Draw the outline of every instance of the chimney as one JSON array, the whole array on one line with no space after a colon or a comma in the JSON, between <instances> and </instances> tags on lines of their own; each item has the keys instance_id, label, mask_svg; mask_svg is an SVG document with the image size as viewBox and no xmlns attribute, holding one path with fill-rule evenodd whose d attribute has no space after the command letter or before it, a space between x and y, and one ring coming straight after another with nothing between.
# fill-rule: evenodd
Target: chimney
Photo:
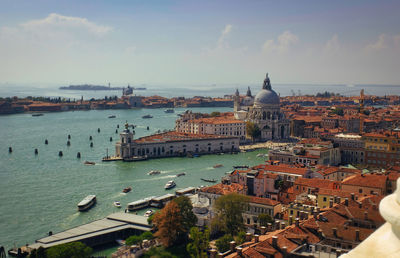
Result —
<instances>
[{"instance_id":1,"label":"chimney","mask_svg":"<svg viewBox=\"0 0 400 258\"><path fill-rule=\"evenodd\" d=\"M241 257L242 257L242 250L243 248L238 246L237 248L236 246L236 251L238 256Z\"/></svg>"},{"instance_id":2,"label":"chimney","mask_svg":"<svg viewBox=\"0 0 400 258\"><path fill-rule=\"evenodd\" d=\"M295 220L295 224L298 228L299 224L299 218L296 218Z\"/></svg>"},{"instance_id":3,"label":"chimney","mask_svg":"<svg viewBox=\"0 0 400 258\"><path fill-rule=\"evenodd\" d=\"M281 229L285 229L286 225L285 222L281 222Z\"/></svg>"},{"instance_id":4,"label":"chimney","mask_svg":"<svg viewBox=\"0 0 400 258\"><path fill-rule=\"evenodd\" d=\"M246 233L246 241L249 242L250 242L252 238L252 234L250 233Z\"/></svg>"},{"instance_id":5,"label":"chimney","mask_svg":"<svg viewBox=\"0 0 400 258\"><path fill-rule=\"evenodd\" d=\"M293 217L291 214L289 217L289 225L292 225L293 221Z\"/></svg>"},{"instance_id":6,"label":"chimney","mask_svg":"<svg viewBox=\"0 0 400 258\"><path fill-rule=\"evenodd\" d=\"M262 226L260 227L261 235L262 235L266 234L267 230L268 229L264 226Z\"/></svg>"},{"instance_id":7,"label":"chimney","mask_svg":"<svg viewBox=\"0 0 400 258\"><path fill-rule=\"evenodd\" d=\"M336 257L340 257L341 253L341 250L340 249L336 249Z\"/></svg>"},{"instance_id":8,"label":"chimney","mask_svg":"<svg viewBox=\"0 0 400 258\"><path fill-rule=\"evenodd\" d=\"M362 201L358 202L358 205L361 210L362 206L362 202L360 202Z\"/></svg>"},{"instance_id":9,"label":"chimney","mask_svg":"<svg viewBox=\"0 0 400 258\"><path fill-rule=\"evenodd\" d=\"M334 237L337 237L337 228L332 228Z\"/></svg>"},{"instance_id":10,"label":"chimney","mask_svg":"<svg viewBox=\"0 0 400 258\"><path fill-rule=\"evenodd\" d=\"M277 245L278 237L276 236L272 236L272 245L275 249L276 248L279 246Z\"/></svg>"},{"instance_id":11,"label":"chimney","mask_svg":"<svg viewBox=\"0 0 400 258\"><path fill-rule=\"evenodd\" d=\"M355 194L353 193L351 193L351 199L354 200L355 200Z\"/></svg>"},{"instance_id":12,"label":"chimney","mask_svg":"<svg viewBox=\"0 0 400 258\"><path fill-rule=\"evenodd\" d=\"M235 252L236 242L235 241L231 241L230 244L230 250L233 254Z\"/></svg>"},{"instance_id":13,"label":"chimney","mask_svg":"<svg viewBox=\"0 0 400 258\"><path fill-rule=\"evenodd\" d=\"M355 240L356 242L360 242L360 231L361 230L357 229L355 231Z\"/></svg>"},{"instance_id":14,"label":"chimney","mask_svg":"<svg viewBox=\"0 0 400 258\"><path fill-rule=\"evenodd\" d=\"M281 250L282 250L282 253L283 257L287 257L287 253L288 255L287 251L287 247L285 246L283 246Z\"/></svg>"},{"instance_id":15,"label":"chimney","mask_svg":"<svg viewBox=\"0 0 400 258\"><path fill-rule=\"evenodd\" d=\"M259 241L259 236L260 235L256 234L254 236L255 239L255 243L258 243Z\"/></svg>"},{"instance_id":16,"label":"chimney","mask_svg":"<svg viewBox=\"0 0 400 258\"><path fill-rule=\"evenodd\" d=\"M345 198L345 206L348 206L349 202L347 201L349 201L348 198Z\"/></svg>"},{"instance_id":17,"label":"chimney","mask_svg":"<svg viewBox=\"0 0 400 258\"><path fill-rule=\"evenodd\" d=\"M337 197L337 203L340 204L341 202L341 197Z\"/></svg>"},{"instance_id":18,"label":"chimney","mask_svg":"<svg viewBox=\"0 0 400 258\"><path fill-rule=\"evenodd\" d=\"M267 223L267 230L268 232L272 231L272 224L271 223Z\"/></svg>"},{"instance_id":19,"label":"chimney","mask_svg":"<svg viewBox=\"0 0 400 258\"><path fill-rule=\"evenodd\" d=\"M364 214L364 220L368 220L368 211L365 211Z\"/></svg>"},{"instance_id":20,"label":"chimney","mask_svg":"<svg viewBox=\"0 0 400 258\"><path fill-rule=\"evenodd\" d=\"M278 230L280 226L280 222L277 220L275 220L274 227L275 225L275 230Z\"/></svg>"},{"instance_id":21,"label":"chimney","mask_svg":"<svg viewBox=\"0 0 400 258\"><path fill-rule=\"evenodd\" d=\"M332 208L333 206L333 199L331 196L329 203L329 208Z\"/></svg>"},{"instance_id":22,"label":"chimney","mask_svg":"<svg viewBox=\"0 0 400 258\"><path fill-rule=\"evenodd\" d=\"M217 254L217 250L213 248L214 249L212 249L208 252L210 252L210 258L216 258Z\"/></svg>"}]
</instances>

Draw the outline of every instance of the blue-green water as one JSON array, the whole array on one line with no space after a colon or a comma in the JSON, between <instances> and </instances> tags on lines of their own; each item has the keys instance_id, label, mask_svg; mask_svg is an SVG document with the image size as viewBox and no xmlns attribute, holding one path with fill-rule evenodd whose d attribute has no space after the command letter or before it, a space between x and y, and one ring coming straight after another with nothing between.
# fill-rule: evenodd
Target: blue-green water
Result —
<instances>
[{"instance_id":1,"label":"blue-green water","mask_svg":"<svg viewBox=\"0 0 400 258\"><path fill-rule=\"evenodd\" d=\"M207 155L196 158L164 158L132 163L116 162L102 163L101 159L106 153L108 147L110 155L114 154L114 145L120 136L114 132L119 123L121 132L125 120L137 125L136 136L138 137L154 133L158 130L173 129L177 114L185 110L176 108L176 113L166 114L160 109L141 109L137 110L99 110L72 112L48 113L39 117L33 117L29 114L20 114L0 117L0 244L9 248L33 242L37 239L43 237L50 231L57 232L101 218L119 210L112 203L117 200L125 207L127 203L149 196L166 194L163 185L173 178L177 184L177 189L192 186L206 185L199 179L202 177L219 179L226 172L231 170L233 165L253 165L261 163L264 159L255 157L258 152L218 155ZM76 204L89 194L97 195L98 204L88 212L78 213ZM232 111L228 108L194 108L193 112ZM162 174L154 176L146 175L149 170L161 170ZM125 195L121 190L129 185L134 189ZM84 160L97 162L94 166L83 165ZM144 114L152 114L154 119L141 119ZM176 173L186 172L186 176L175 178ZM71 146L67 146L67 134L71 135ZM90 147L89 135L93 137L94 148ZM222 168L212 168L216 164L224 164ZM114 113L117 117L111 120L107 117ZM13 147L13 153L8 153L8 146ZM81 152L82 158L76 159L77 152ZM39 152L38 156L33 155L35 147ZM58 156L58 151L63 151L63 158ZM49 142L48 146L44 144L46 138ZM150 131L145 129L150 125ZM100 133L96 132L99 127Z\"/></svg>"}]
</instances>

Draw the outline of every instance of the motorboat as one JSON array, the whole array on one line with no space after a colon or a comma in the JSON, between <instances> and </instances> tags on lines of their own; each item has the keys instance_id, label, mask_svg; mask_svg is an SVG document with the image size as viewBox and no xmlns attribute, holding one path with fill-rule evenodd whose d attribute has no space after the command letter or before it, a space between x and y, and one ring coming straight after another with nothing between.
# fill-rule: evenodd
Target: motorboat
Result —
<instances>
[{"instance_id":1,"label":"motorboat","mask_svg":"<svg viewBox=\"0 0 400 258\"><path fill-rule=\"evenodd\" d=\"M158 170L152 170L146 174L150 175L156 175L162 173Z\"/></svg>"},{"instance_id":2,"label":"motorboat","mask_svg":"<svg viewBox=\"0 0 400 258\"><path fill-rule=\"evenodd\" d=\"M131 191L133 189L131 187L127 187L122 190L123 193L127 193Z\"/></svg>"},{"instance_id":3,"label":"motorboat","mask_svg":"<svg viewBox=\"0 0 400 258\"><path fill-rule=\"evenodd\" d=\"M185 176L187 174L184 172L177 174L176 177Z\"/></svg>"},{"instance_id":4,"label":"motorboat","mask_svg":"<svg viewBox=\"0 0 400 258\"><path fill-rule=\"evenodd\" d=\"M250 167L246 165L240 165L238 166L233 166L234 169L247 169Z\"/></svg>"},{"instance_id":5,"label":"motorboat","mask_svg":"<svg viewBox=\"0 0 400 258\"><path fill-rule=\"evenodd\" d=\"M174 188L176 185L176 183L172 180L170 181L168 181L165 186L164 188L167 190L170 189Z\"/></svg>"},{"instance_id":6,"label":"motorboat","mask_svg":"<svg viewBox=\"0 0 400 258\"><path fill-rule=\"evenodd\" d=\"M41 116L45 115L41 113L36 113L31 115L34 117Z\"/></svg>"},{"instance_id":7,"label":"motorboat","mask_svg":"<svg viewBox=\"0 0 400 258\"><path fill-rule=\"evenodd\" d=\"M109 115L108 118L116 118L116 115Z\"/></svg>"},{"instance_id":8,"label":"motorboat","mask_svg":"<svg viewBox=\"0 0 400 258\"><path fill-rule=\"evenodd\" d=\"M95 165L95 162L87 161L85 161L84 164L87 165Z\"/></svg>"},{"instance_id":9,"label":"motorboat","mask_svg":"<svg viewBox=\"0 0 400 258\"><path fill-rule=\"evenodd\" d=\"M221 164L217 164L212 167L214 168L219 168L224 166Z\"/></svg>"},{"instance_id":10,"label":"motorboat","mask_svg":"<svg viewBox=\"0 0 400 258\"><path fill-rule=\"evenodd\" d=\"M145 217L149 217L154 214L153 210L147 210L144 215Z\"/></svg>"},{"instance_id":11,"label":"motorboat","mask_svg":"<svg viewBox=\"0 0 400 258\"><path fill-rule=\"evenodd\" d=\"M114 201L113 205L118 208L121 208L121 203L118 201Z\"/></svg>"},{"instance_id":12,"label":"motorboat","mask_svg":"<svg viewBox=\"0 0 400 258\"><path fill-rule=\"evenodd\" d=\"M85 211L91 208L96 202L96 195L87 195L82 201L78 203L78 210L81 211Z\"/></svg>"},{"instance_id":13,"label":"motorboat","mask_svg":"<svg viewBox=\"0 0 400 258\"><path fill-rule=\"evenodd\" d=\"M206 179L202 178L200 179L206 182L209 182L214 183L218 181L215 179Z\"/></svg>"},{"instance_id":14,"label":"motorboat","mask_svg":"<svg viewBox=\"0 0 400 258\"><path fill-rule=\"evenodd\" d=\"M174 113L174 109L167 109L163 111L166 113Z\"/></svg>"},{"instance_id":15,"label":"motorboat","mask_svg":"<svg viewBox=\"0 0 400 258\"><path fill-rule=\"evenodd\" d=\"M153 118L153 116L149 114L147 115L142 116L143 119Z\"/></svg>"},{"instance_id":16,"label":"motorboat","mask_svg":"<svg viewBox=\"0 0 400 258\"><path fill-rule=\"evenodd\" d=\"M265 154L260 153L255 156L257 157L266 157L266 154Z\"/></svg>"}]
</instances>

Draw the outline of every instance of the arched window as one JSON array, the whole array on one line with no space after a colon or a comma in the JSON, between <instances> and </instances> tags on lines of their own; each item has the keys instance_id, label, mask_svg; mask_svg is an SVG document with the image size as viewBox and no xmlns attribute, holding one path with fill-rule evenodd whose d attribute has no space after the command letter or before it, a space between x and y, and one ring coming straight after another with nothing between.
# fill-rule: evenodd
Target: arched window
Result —
<instances>
[{"instance_id":1,"label":"arched window","mask_svg":"<svg viewBox=\"0 0 400 258\"><path fill-rule=\"evenodd\" d=\"M266 112L264 110L262 118L264 120L266 120L267 116Z\"/></svg>"},{"instance_id":2,"label":"arched window","mask_svg":"<svg viewBox=\"0 0 400 258\"><path fill-rule=\"evenodd\" d=\"M269 112L267 112L267 119L271 119L271 113Z\"/></svg>"}]
</instances>

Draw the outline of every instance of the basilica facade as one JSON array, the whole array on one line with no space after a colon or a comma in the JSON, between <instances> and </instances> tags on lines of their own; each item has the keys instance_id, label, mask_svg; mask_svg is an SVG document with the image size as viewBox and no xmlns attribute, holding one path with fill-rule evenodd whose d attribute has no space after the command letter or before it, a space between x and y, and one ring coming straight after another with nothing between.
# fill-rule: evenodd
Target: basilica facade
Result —
<instances>
[{"instance_id":1,"label":"basilica facade","mask_svg":"<svg viewBox=\"0 0 400 258\"><path fill-rule=\"evenodd\" d=\"M234 108L235 116L239 119L252 122L257 125L261 133L259 140L261 141L274 140L279 140L289 138L290 132L289 121L280 109L280 98L274 90L272 90L270 80L267 74L260 92L258 92L254 98L249 94L250 90L248 90L248 93L245 98L241 99L237 90L234 99Z\"/></svg>"}]
</instances>

